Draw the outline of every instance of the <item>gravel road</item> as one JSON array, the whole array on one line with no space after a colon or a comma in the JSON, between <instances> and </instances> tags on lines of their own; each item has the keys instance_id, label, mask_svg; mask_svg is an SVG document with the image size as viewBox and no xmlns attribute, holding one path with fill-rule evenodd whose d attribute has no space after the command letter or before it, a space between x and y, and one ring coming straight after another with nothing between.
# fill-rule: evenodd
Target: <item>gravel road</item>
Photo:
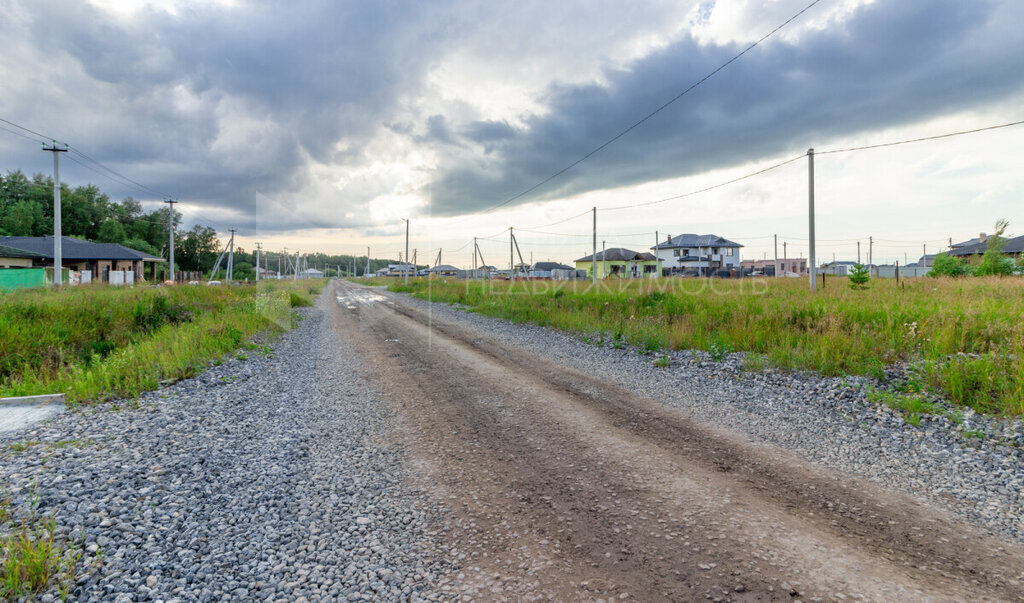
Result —
<instances>
[{"instance_id":1,"label":"gravel road","mask_svg":"<svg viewBox=\"0 0 1024 603\"><path fill-rule=\"evenodd\" d=\"M87 550L71 595L73 600L179 600L187 601L440 599L437 580L452 570L445 547L436 539L440 526L438 506L405 486L403 454L386 440L392 420L379 395L369 387L351 347L337 337L326 318L335 300L324 294L297 327L272 345L272 356L253 350L245 360L232 359L194 378L132 400L65 414L47 423L0 440L0 490L23 508L36 495L40 513L53 513L59 529Z\"/></svg>"},{"instance_id":2,"label":"gravel road","mask_svg":"<svg viewBox=\"0 0 1024 603\"><path fill-rule=\"evenodd\" d=\"M140 398L63 414L32 429L0 436L0 492L25 509L32 497L85 552L72 593L74 600L476 600L689 600L842 599L1024 600L1024 514L1021 496L1024 468L1019 447L992 445L997 436L1013 442L1020 429L967 416L967 425L991 436L974 446L941 420L910 427L895 413L866 403L860 383L781 373L742 374L737 356L719 364L702 355L674 354L668 369L629 349L602 348L547 329L515 324L352 284L332 283L296 329L262 349Z\"/></svg>"}]
</instances>

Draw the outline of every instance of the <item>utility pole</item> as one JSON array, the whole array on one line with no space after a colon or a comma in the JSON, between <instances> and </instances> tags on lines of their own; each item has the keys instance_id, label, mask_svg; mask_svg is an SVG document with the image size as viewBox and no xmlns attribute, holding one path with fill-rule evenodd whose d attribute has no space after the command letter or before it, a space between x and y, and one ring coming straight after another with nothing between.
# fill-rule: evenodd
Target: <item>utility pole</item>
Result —
<instances>
[{"instance_id":1,"label":"utility pole","mask_svg":"<svg viewBox=\"0 0 1024 603\"><path fill-rule=\"evenodd\" d=\"M370 271L370 248L368 245L367 250L367 258L366 269L364 273L364 277L365 279L368 275Z\"/></svg>"},{"instance_id":2,"label":"utility pole","mask_svg":"<svg viewBox=\"0 0 1024 603\"><path fill-rule=\"evenodd\" d=\"M409 255L408 251L409 251L408 245L409 246L409 219L403 219L406 224L406 229L405 250L406 264L408 261ZM404 269L405 279L405 284L408 285L408 265Z\"/></svg>"},{"instance_id":3,"label":"utility pole","mask_svg":"<svg viewBox=\"0 0 1024 603\"><path fill-rule=\"evenodd\" d=\"M873 236L869 236L869 245L868 260L869 266L873 265ZM870 273L870 267L869 270Z\"/></svg>"},{"instance_id":4,"label":"utility pole","mask_svg":"<svg viewBox=\"0 0 1024 603\"><path fill-rule=\"evenodd\" d=\"M788 271L788 253L787 248L788 242L783 242L783 274L786 274Z\"/></svg>"},{"instance_id":5,"label":"utility pole","mask_svg":"<svg viewBox=\"0 0 1024 603\"><path fill-rule=\"evenodd\" d=\"M293 268L293 282L297 281L298 272L299 252L295 251L295 260Z\"/></svg>"},{"instance_id":6,"label":"utility pole","mask_svg":"<svg viewBox=\"0 0 1024 603\"><path fill-rule=\"evenodd\" d=\"M656 265L655 266L655 274L654 278L660 278L661 269L660 266L660 257L658 254L659 237L660 233L656 230L655 242L654 251Z\"/></svg>"},{"instance_id":7,"label":"utility pole","mask_svg":"<svg viewBox=\"0 0 1024 603\"><path fill-rule=\"evenodd\" d=\"M176 283L176 277L174 261L174 214L173 205L178 202L172 199L169 199L164 202L169 204L168 214L169 218L169 260L170 280L172 283Z\"/></svg>"},{"instance_id":8,"label":"utility pole","mask_svg":"<svg viewBox=\"0 0 1024 603\"><path fill-rule=\"evenodd\" d=\"M857 263L861 265L861 245L860 241L857 241Z\"/></svg>"},{"instance_id":9,"label":"utility pole","mask_svg":"<svg viewBox=\"0 0 1024 603\"><path fill-rule=\"evenodd\" d=\"M257 248L256 257L256 274L255 279L257 283L259 281L260 273L260 261L261 243L257 242L256 244Z\"/></svg>"},{"instance_id":10,"label":"utility pole","mask_svg":"<svg viewBox=\"0 0 1024 603\"><path fill-rule=\"evenodd\" d=\"M597 237L596 228L597 224L596 205L593 209L593 220L592 243L592 284L596 285L597 280L596 277L596 245Z\"/></svg>"},{"instance_id":11,"label":"utility pole","mask_svg":"<svg viewBox=\"0 0 1024 603\"><path fill-rule=\"evenodd\" d=\"M777 278L779 277L779 262L778 249L777 234L773 235L774 245L774 277Z\"/></svg>"},{"instance_id":12,"label":"utility pole","mask_svg":"<svg viewBox=\"0 0 1024 603\"><path fill-rule=\"evenodd\" d=\"M811 292L816 291L817 287L816 277L815 226L814 201L814 151L811 147L807 153L808 157L809 177L809 245L809 281Z\"/></svg>"},{"instance_id":13,"label":"utility pole","mask_svg":"<svg viewBox=\"0 0 1024 603\"><path fill-rule=\"evenodd\" d=\"M54 166L54 191L53 195L54 201L54 286L60 287L63 281L62 272L62 249L61 198L59 164L59 154L68 151L67 144L61 149L54 140L50 147L43 146L43 151L53 152Z\"/></svg>"},{"instance_id":14,"label":"utility pole","mask_svg":"<svg viewBox=\"0 0 1024 603\"><path fill-rule=\"evenodd\" d=\"M509 228L510 238L510 280L514 279L514 241L513 228L511 227Z\"/></svg>"},{"instance_id":15,"label":"utility pole","mask_svg":"<svg viewBox=\"0 0 1024 603\"><path fill-rule=\"evenodd\" d=\"M927 262L926 255L927 255L926 248L927 247L926 243L924 243L922 249L923 254L921 262L922 266L926 266Z\"/></svg>"},{"instance_id":16,"label":"utility pole","mask_svg":"<svg viewBox=\"0 0 1024 603\"><path fill-rule=\"evenodd\" d=\"M602 278L607 278L607 272L606 249L606 241L602 240Z\"/></svg>"},{"instance_id":17,"label":"utility pole","mask_svg":"<svg viewBox=\"0 0 1024 603\"><path fill-rule=\"evenodd\" d=\"M227 270L227 279L229 285L232 281L233 275L233 249L234 235L236 231L235 229L230 229L231 235L229 246L229 250Z\"/></svg>"}]
</instances>

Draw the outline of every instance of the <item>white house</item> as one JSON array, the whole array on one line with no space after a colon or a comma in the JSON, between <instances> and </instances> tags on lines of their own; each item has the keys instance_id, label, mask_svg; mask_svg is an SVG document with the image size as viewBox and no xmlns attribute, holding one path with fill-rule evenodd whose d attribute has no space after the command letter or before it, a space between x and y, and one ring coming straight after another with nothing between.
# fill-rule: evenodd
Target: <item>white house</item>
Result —
<instances>
[{"instance_id":1,"label":"white house","mask_svg":"<svg viewBox=\"0 0 1024 603\"><path fill-rule=\"evenodd\" d=\"M718 269L738 269L740 265L740 249L744 246L719 236L711 234L703 235L683 234L671 237L651 248L663 268L663 272L667 274L674 272L691 271L701 274L707 274Z\"/></svg>"}]
</instances>

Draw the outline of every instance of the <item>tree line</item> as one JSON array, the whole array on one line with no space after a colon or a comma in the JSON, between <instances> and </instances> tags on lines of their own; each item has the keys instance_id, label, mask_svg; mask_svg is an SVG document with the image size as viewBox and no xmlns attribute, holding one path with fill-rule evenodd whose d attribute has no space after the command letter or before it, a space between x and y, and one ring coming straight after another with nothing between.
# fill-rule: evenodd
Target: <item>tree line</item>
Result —
<instances>
[{"instance_id":1,"label":"tree line","mask_svg":"<svg viewBox=\"0 0 1024 603\"><path fill-rule=\"evenodd\" d=\"M118 202L113 201L94 184L73 187L61 182L61 218L63 235L101 243L114 243L166 259L168 254L168 219L173 217L175 228L175 269L182 271L196 271L209 274L224 247L212 227L197 224L188 230L179 230L182 214L176 210L171 214L168 207L160 207L147 212L140 202L129 196ZM53 236L53 178L42 174L36 174L30 179L18 170L0 176L0 236ZM358 275L364 274L366 263L366 256L316 254L307 256L308 266L327 271L330 276L337 275L336 267L341 266L344 275L354 258ZM236 246L234 252L233 277L240 280L255 278L255 253ZM271 272L288 272L288 263L279 252L265 250L260 263ZM372 259L370 263L371 272L387 265L390 260ZM221 276L227 261L221 263ZM167 266L158 267L158 273Z\"/></svg>"}]
</instances>

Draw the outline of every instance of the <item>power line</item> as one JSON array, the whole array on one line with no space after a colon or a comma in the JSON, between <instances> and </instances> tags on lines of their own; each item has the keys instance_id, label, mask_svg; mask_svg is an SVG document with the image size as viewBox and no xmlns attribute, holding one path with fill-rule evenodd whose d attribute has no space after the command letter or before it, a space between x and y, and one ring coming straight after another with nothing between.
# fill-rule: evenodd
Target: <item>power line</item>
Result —
<instances>
[{"instance_id":1,"label":"power line","mask_svg":"<svg viewBox=\"0 0 1024 603\"><path fill-rule=\"evenodd\" d=\"M896 141L864 146L822 151L815 151L815 155L842 153L894 146L939 139L946 138L998 129L1024 124L1024 120L1012 122L1003 124L972 129L912 139Z\"/></svg>"},{"instance_id":2,"label":"power line","mask_svg":"<svg viewBox=\"0 0 1024 603\"><path fill-rule=\"evenodd\" d=\"M3 118L0 118L0 122L2 122L39 137L44 140L39 141L44 143L47 141L55 141L52 137L47 136L18 124Z\"/></svg>"},{"instance_id":3,"label":"power line","mask_svg":"<svg viewBox=\"0 0 1024 603\"><path fill-rule=\"evenodd\" d=\"M607 208L598 208L598 211L613 211L638 207L654 205L703 193L735 183L776 169L806 157L805 153L801 155L791 158L754 172L697 190L673 196L651 201Z\"/></svg>"},{"instance_id":4,"label":"power line","mask_svg":"<svg viewBox=\"0 0 1024 603\"><path fill-rule=\"evenodd\" d=\"M469 215L475 215L491 212L527 195L585 161L641 125L711 78L798 18L822 0L813 0L811 3L753 43L696 82L649 113L578 159L532 186L493 206Z\"/></svg>"}]
</instances>

